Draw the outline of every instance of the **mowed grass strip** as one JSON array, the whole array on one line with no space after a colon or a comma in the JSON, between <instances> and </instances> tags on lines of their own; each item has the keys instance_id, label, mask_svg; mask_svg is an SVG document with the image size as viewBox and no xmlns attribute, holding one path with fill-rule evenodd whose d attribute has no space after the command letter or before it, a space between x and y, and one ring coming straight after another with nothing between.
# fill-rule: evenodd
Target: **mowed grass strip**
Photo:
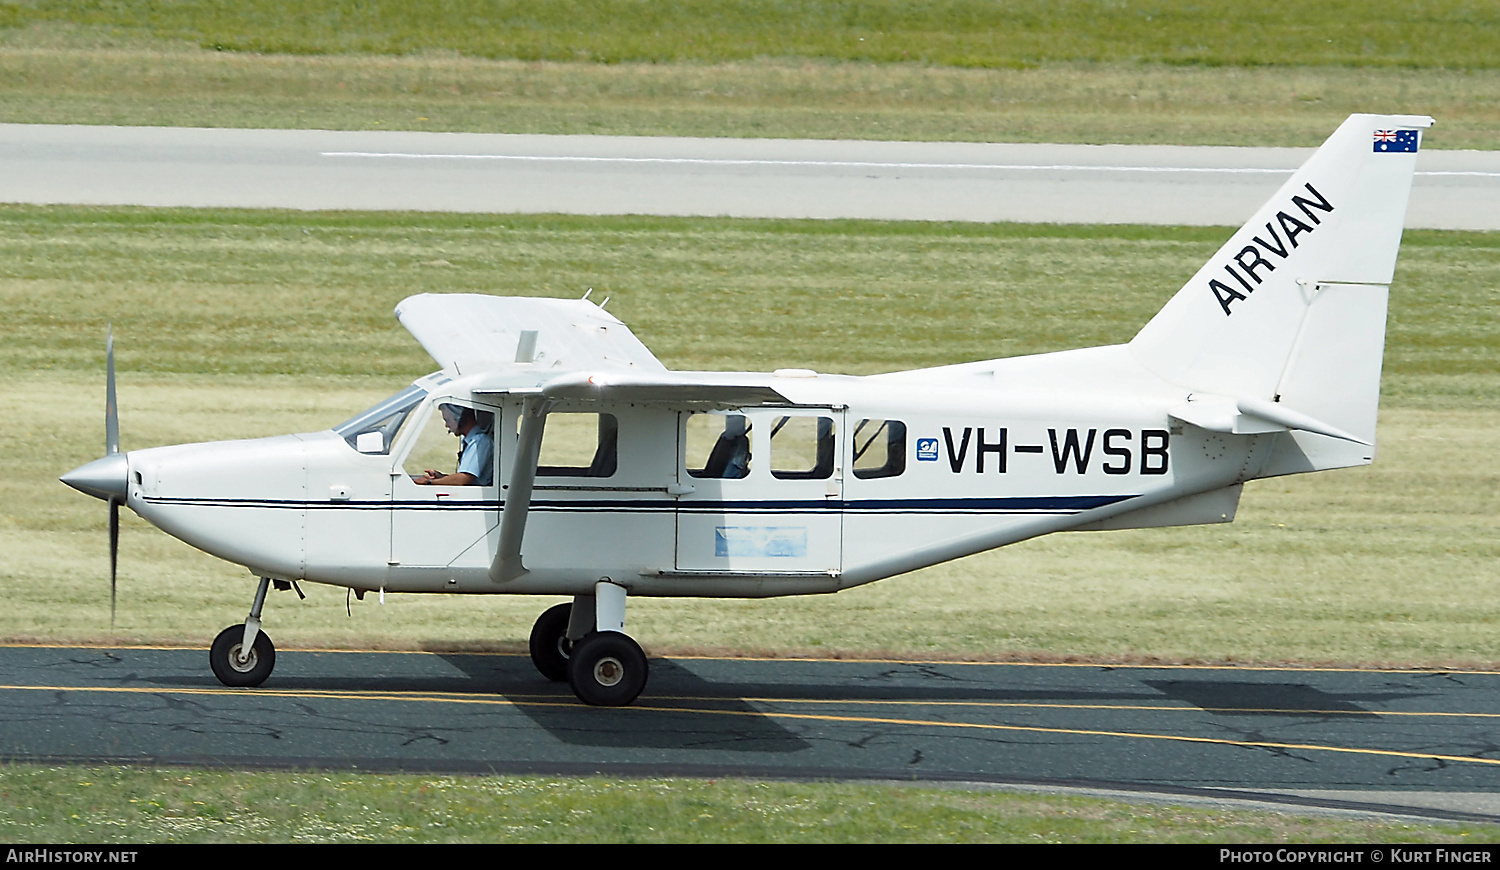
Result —
<instances>
[{"instance_id":1,"label":"mowed grass strip","mask_svg":"<svg viewBox=\"0 0 1500 870\"><path fill-rule=\"evenodd\" d=\"M578 297L591 287L672 368L760 369L795 364L855 375L1127 341L1230 235L1222 228L559 216L0 206L0 273L8 315L0 371L97 372L99 341L88 329L112 321L121 335L120 364L140 373L415 377L433 364L390 314L399 299L423 291ZM1404 237L1393 292L1384 386L1387 403L1451 407L1450 398L1481 398L1500 345L1500 322L1492 313L1500 297L1500 238L1493 232L1408 231Z\"/></svg>"},{"instance_id":2,"label":"mowed grass strip","mask_svg":"<svg viewBox=\"0 0 1500 870\"><path fill-rule=\"evenodd\" d=\"M1491 843L1500 838L1500 828L1470 823L1422 824L1291 816L1281 813L1121 803L1093 798L852 783L801 783L736 780L489 777L11 765L0 768L0 827L16 842L123 844L256 842L309 843L405 842L726 843L1012 842L1355 843Z\"/></svg>"},{"instance_id":3,"label":"mowed grass strip","mask_svg":"<svg viewBox=\"0 0 1500 870\"><path fill-rule=\"evenodd\" d=\"M684 29L652 31L663 43L698 47L706 53L596 63L590 50L555 52L556 59L530 60L525 52L466 48L465 40L499 39L503 28L466 24L456 5L435 11L423 3L421 23L403 18L415 5L362 17L340 7L209 4L0 4L0 122L46 123L856 139L1315 146L1352 112L1425 113L1439 119L1423 147L1493 149L1500 138L1500 27L1484 23L1496 14L1489 4L1363 4L1356 13L1320 5L1281 8L1163 2L1149 8L1114 4L984 4L979 18L952 23L953 32L988 33L1002 49L1033 19L1051 22L1037 60L1018 63L1003 52L972 63L878 57L840 51L838 45L893 44L916 36L908 28L865 38L834 28L816 29L830 44L744 54L745 36L721 46ZM581 26L610 5L525 4L535 15L569 15L567 29L538 25L552 39L610 40L640 23L633 14L594 28ZM1156 39L1192 46L1226 22L1253 53L1200 62L1151 47ZM1345 35L1375 30L1393 35L1400 47L1359 37L1357 52L1338 52ZM1151 39L1129 28L1100 30L1116 15L1143 17ZM776 17L807 12L796 4L777 4L769 19L780 35L795 32ZM1407 21L1418 13L1437 23L1443 34L1427 41ZM1080 50L1077 39L1091 34L1107 43L1109 51ZM737 28L732 9L697 26ZM690 5L630 4L633 10L695 11ZM980 26L996 13L1019 16L997 31ZM940 5L900 4L925 16L944 12ZM406 30L425 47L396 49ZM809 15L837 12L831 5L808 4ZM1253 28L1246 19L1267 14L1273 19ZM487 6L502 18L518 7ZM305 42L280 43L280 33Z\"/></svg>"},{"instance_id":4,"label":"mowed grass strip","mask_svg":"<svg viewBox=\"0 0 1500 870\"><path fill-rule=\"evenodd\" d=\"M57 641L203 642L244 616L253 587L248 572L196 552L125 513L118 628L109 630L105 505L58 484L55 476L102 453L103 327L115 324L124 448L326 429L434 367L390 314L397 300L417 291L579 296L589 287L673 368L768 370L779 365L864 373L1127 341L1230 232L1220 229L564 217L523 217L11 207L0 209L0 300L7 312L0 349L0 433L15 471L0 481L0 638ZM1237 523L1228 526L1056 535L832 596L756 601L637 600L631 607L632 630L654 655L706 651L779 655L877 653L900 656L1494 666L1500 475L1481 461L1498 426L1500 239L1495 233L1408 232L1393 291L1379 460L1370 468L1257 482L1248 486ZM282 646L522 649L532 621L550 600L507 597L388 596L384 608L369 598L346 616L343 590L310 585L308 602L273 596L266 627Z\"/></svg>"},{"instance_id":5,"label":"mowed grass strip","mask_svg":"<svg viewBox=\"0 0 1500 870\"><path fill-rule=\"evenodd\" d=\"M779 57L991 68L1019 67L1050 61L1142 61L1221 66L1323 65L1491 68L1500 65L1500 8L1475 0L1329 0L1314 4L1249 4L1223 0L1150 0L1133 4L1100 0L942 0L917 4L900 0L662 0L653 3L636 0L446 0L436 3L407 0L308 0L290 7L267 0L191 0L169 3L100 3L87 0L33 0L0 5L0 27L19 28L52 24L81 25L193 42L204 48L262 53L402 55L434 50L495 59L619 62L713 62Z\"/></svg>"}]
</instances>

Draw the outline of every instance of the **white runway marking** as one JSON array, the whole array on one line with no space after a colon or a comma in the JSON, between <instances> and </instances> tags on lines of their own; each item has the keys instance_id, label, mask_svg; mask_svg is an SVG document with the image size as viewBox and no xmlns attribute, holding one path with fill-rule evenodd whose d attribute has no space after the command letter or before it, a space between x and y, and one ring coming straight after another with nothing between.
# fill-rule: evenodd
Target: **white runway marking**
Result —
<instances>
[{"instance_id":1,"label":"white runway marking","mask_svg":"<svg viewBox=\"0 0 1500 870\"><path fill-rule=\"evenodd\" d=\"M323 157L350 157L357 158L486 160L555 162L728 166L810 167L895 169L1065 171L1222 173L1272 173L1289 174L1295 170L1275 168L1169 167L1055 164L926 163L906 162L784 160L754 159L622 157L416 153L384 152L323 152Z\"/></svg>"},{"instance_id":2,"label":"white runway marking","mask_svg":"<svg viewBox=\"0 0 1500 870\"><path fill-rule=\"evenodd\" d=\"M652 164L673 165L860 168L861 169L906 169L1030 171L1261 174L1290 175L1295 169L1252 167L1187 167L1063 164L1008 164L851 161L644 157L618 157L546 155L473 154L390 152L324 151L320 156L334 158L437 160L479 160L570 163ZM1468 171L1417 171L1418 176L1453 176L1500 177L1500 172Z\"/></svg>"}]
</instances>

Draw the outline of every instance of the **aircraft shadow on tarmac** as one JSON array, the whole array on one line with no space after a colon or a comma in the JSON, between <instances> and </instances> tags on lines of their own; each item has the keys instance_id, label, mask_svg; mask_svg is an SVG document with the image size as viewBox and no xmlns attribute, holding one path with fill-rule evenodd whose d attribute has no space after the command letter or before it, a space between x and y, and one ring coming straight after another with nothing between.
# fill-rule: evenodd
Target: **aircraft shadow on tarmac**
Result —
<instances>
[{"instance_id":1,"label":"aircraft shadow on tarmac","mask_svg":"<svg viewBox=\"0 0 1500 870\"><path fill-rule=\"evenodd\" d=\"M762 661L653 659L650 684L634 708L589 708L577 702L566 685L542 679L526 656L446 653L436 655L448 666L422 674L391 658L392 670L383 672L381 658L314 655L317 659L283 671L265 685L266 690L431 696L435 693L500 696L555 739L569 745L652 749L673 748L715 749L738 752L798 752L808 747L797 726L765 712L767 704L818 702L813 710L800 705L796 712L907 718L929 715L912 704L961 702L1102 705L1157 705L1176 700L1217 715L1292 715L1377 720L1382 704L1434 694L1400 685L1334 692L1303 683L1255 681L1251 679L1201 680L1117 679L1086 687L1069 678L1052 686L1007 678L1001 671L940 663L839 662L783 664ZM196 688L199 679L148 675L131 670L115 675L112 682ZM879 707L881 700L903 705L899 712ZM839 706L840 702L862 705L856 712ZM203 686L218 686L205 675ZM775 678L789 667L786 680Z\"/></svg>"},{"instance_id":2,"label":"aircraft shadow on tarmac","mask_svg":"<svg viewBox=\"0 0 1500 870\"><path fill-rule=\"evenodd\" d=\"M1378 712L1361 707L1357 701L1392 700L1422 696L1427 693L1330 693L1305 684L1188 680L1167 681L1145 680L1144 684L1155 688L1168 698L1185 702L1209 711L1225 715L1282 715L1297 713L1320 715L1356 715L1379 716Z\"/></svg>"},{"instance_id":3,"label":"aircraft shadow on tarmac","mask_svg":"<svg viewBox=\"0 0 1500 870\"><path fill-rule=\"evenodd\" d=\"M1133 680L1111 691L1077 687L1035 688L964 677L959 669L933 663L894 663L887 665L851 665L846 676L808 681L767 682L764 678L767 662L744 662L747 680L735 679L733 660L712 663L725 678L706 678L695 671L699 663L653 658L651 684L633 709L588 708L575 701L565 684L542 680L525 657L442 653L439 657L462 676L361 676L276 679L276 689L334 691L493 694L510 699L521 713L562 743L583 746L716 749L740 752L797 752L808 746L801 736L748 700L769 698L827 703L820 711L839 714L838 702L942 703L955 701L1078 704L1158 704L1166 700L1185 702L1215 714L1379 717L1365 706L1424 696L1430 693L1396 689L1332 693L1305 684L1222 680ZM877 707L859 711L866 715L892 715Z\"/></svg>"}]
</instances>

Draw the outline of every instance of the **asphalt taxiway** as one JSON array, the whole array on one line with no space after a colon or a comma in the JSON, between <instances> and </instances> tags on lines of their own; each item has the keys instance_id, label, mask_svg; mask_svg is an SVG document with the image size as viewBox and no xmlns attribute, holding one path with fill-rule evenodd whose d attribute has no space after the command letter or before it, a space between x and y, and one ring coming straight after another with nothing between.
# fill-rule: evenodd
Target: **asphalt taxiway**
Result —
<instances>
[{"instance_id":1,"label":"asphalt taxiway","mask_svg":"<svg viewBox=\"0 0 1500 870\"><path fill-rule=\"evenodd\" d=\"M654 659L648 691L629 708L591 708L578 703L565 686L546 682L521 655L281 651L274 675L258 690L225 689L213 679L201 649L0 647L0 754L12 760L91 761L424 771L863 779L1014 784L1134 791L1500 822L1500 673L1477 673L822 660Z\"/></svg>"}]
</instances>

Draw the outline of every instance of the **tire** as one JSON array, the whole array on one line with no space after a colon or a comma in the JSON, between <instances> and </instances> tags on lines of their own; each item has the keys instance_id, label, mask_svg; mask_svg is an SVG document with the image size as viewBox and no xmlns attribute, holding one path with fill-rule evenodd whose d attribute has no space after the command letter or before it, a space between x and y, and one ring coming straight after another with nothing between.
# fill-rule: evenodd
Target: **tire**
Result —
<instances>
[{"instance_id":1,"label":"tire","mask_svg":"<svg viewBox=\"0 0 1500 870\"><path fill-rule=\"evenodd\" d=\"M532 661L539 673L550 681L559 682L568 680L568 667L572 642L567 639L567 631L572 609L572 603L565 603L549 608L537 619L530 634L529 647Z\"/></svg>"},{"instance_id":2,"label":"tire","mask_svg":"<svg viewBox=\"0 0 1500 870\"><path fill-rule=\"evenodd\" d=\"M596 632L589 634L574 644L569 662L569 682L576 696L585 703L597 706L625 706L633 702L645 687L648 674L648 664L645 654L634 640L618 631Z\"/></svg>"},{"instance_id":3,"label":"tire","mask_svg":"<svg viewBox=\"0 0 1500 870\"><path fill-rule=\"evenodd\" d=\"M242 663L238 661L238 655L244 636L245 625L239 624L225 629L215 639L210 650L210 664L215 675L223 685L234 687L255 687L263 683L272 672L275 662L275 650L271 639L263 632L258 632L253 643L249 661Z\"/></svg>"}]
</instances>

